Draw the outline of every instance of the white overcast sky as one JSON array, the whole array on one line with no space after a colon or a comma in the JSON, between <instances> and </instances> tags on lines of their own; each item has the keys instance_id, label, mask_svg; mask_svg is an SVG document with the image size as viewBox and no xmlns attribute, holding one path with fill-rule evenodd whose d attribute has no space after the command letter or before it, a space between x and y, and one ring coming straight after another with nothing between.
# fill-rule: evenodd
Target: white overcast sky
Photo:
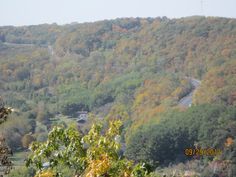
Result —
<instances>
[{"instance_id":1,"label":"white overcast sky","mask_svg":"<svg viewBox=\"0 0 236 177\"><path fill-rule=\"evenodd\" d=\"M197 15L212 16L216 16L236 18L236 0L0 0L0 26L11 25L21 26L24 25L30 25L46 23L53 23L64 24L74 22L80 22L78 23L96 21L106 19L112 19L124 17L149 17L166 16L170 18L176 18Z\"/></svg>"}]
</instances>

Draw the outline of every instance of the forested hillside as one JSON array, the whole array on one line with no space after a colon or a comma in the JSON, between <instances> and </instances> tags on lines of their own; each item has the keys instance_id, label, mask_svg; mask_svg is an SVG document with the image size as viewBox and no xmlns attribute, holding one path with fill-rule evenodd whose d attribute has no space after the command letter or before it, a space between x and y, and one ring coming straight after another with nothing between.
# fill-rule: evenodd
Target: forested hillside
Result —
<instances>
[{"instance_id":1,"label":"forested hillside","mask_svg":"<svg viewBox=\"0 0 236 177\"><path fill-rule=\"evenodd\" d=\"M161 18L128 18L79 24L75 23L61 26L57 24L15 27L9 26L0 27L0 94L7 105L13 107L16 111L1 129L9 144L16 152L27 148L32 141L46 141L48 133L54 125L59 124L70 125L70 119L77 117L78 111L88 111L91 115L87 123L81 126L82 131L88 131L91 122L120 119L124 122L122 138L126 150L124 153L126 157L135 161L146 161L154 167L163 167L191 159L183 155L184 148L193 146L197 143L203 147L219 148L225 153L217 159L233 161L235 166L235 142L228 146L224 146L227 138L235 139L236 119L236 19L194 16L186 18L175 19ZM179 105L179 101L194 90L191 108ZM197 79L202 82L196 90L190 79ZM204 165L206 174L213 173L207 163ZM208 161L215 162L213 157L207 158ZM230 166L230 170L235 168Z\"/></svg>"}]
</instances>

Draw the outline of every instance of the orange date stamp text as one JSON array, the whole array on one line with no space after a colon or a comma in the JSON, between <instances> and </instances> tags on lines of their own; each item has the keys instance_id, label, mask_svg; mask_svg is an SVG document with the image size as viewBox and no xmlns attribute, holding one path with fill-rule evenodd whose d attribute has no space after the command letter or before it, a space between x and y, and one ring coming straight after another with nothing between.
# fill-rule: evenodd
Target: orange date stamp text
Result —
<instances>
[{"instance_id":1,"label":"orange date stamp text","mask_svg":"<svg viewBox=\"0 0 236 177\"><path fill-rule=\"evenodd\" d=\"M187 148L184 150L184 154L187 156L215 156L220 155L222 154L222 150L213 148L208 148L204 149L198 148Z\"/></svg>"}]
</instances>

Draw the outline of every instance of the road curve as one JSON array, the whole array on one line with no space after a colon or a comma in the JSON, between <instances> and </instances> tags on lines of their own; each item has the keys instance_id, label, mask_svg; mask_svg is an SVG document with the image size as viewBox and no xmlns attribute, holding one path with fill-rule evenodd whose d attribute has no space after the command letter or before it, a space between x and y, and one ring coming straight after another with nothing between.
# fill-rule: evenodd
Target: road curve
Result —
<instances>
[{"instance_id":1,"label":"road curve","mask_svg":"<svg viewBox=\"0 0 236 177\"><path fill-rule=\"evenodd\" d=\"M178 104L180 105L178 106L186 107L190 107L192 103L192 99L194 91L200 86L201 82L202 81L192 78L190 78L190 81L193 87L193 88L190 93L181 99Z\"/></svg>"}]
</instances>

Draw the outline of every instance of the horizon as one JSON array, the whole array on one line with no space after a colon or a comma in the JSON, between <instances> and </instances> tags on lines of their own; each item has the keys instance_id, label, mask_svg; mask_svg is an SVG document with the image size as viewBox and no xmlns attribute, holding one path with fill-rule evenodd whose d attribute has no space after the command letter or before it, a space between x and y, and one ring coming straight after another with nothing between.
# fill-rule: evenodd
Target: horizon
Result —
<instances>
[{"instance_id":1,"label":"horizon","mask_svg":"<svg viewBox=\"0 0 236 177\"><path fill-rule=\"evenodd\" d=\"M236 4L235 0L225 0L224 2L220 0L181 0L177 1L169 0L164 1L158 0L139 0L139 2L132 0L127 1L123 0L118 1L102 0L95 2L91 0L84 1L78 0L59 0L61 1L53 0L48 1L44 0L39 1L35 0L24 0L20 1L14 0L7 0L9 1L2 2L0 14L0 26L27 26L45 24L55 24L62 25L74 23L89 23L106 20L113 20L119 18L149 18L163 17L165 16L170 19L182 18L194 16L216 17L229 18L236 18L236 12L234 8Z\"/></svg>"},{"instance_id":2,"label":"horizon","mask_svg":"<svg viewBox=\"0 0 236 177\"><path fill-rule=\"evenodd\" d=\"M62 24L59 24L55 22L49 23L43 23L27 25L4 25L0 26L1 27L23 27L32 26L49 25L54 25L54 24L58 26L71 25L76 24L80 24L93 23L105 21L110 21L120 19L134 19L138 18L142 19L153 18L153 19L157 18L161 18L165 17L171 20L173 19L177 19L188 18L195 17L212 18L221 18L232 19L236 19L235 17L231 17L217 16L210 16L196 15L192 15L190 16L186 16L182 17L172 18L165 16L148 17L119 17L111 19L104 19L92 21L86 21L82 22L74 21Z\"/></svg>"}]
</instances>

